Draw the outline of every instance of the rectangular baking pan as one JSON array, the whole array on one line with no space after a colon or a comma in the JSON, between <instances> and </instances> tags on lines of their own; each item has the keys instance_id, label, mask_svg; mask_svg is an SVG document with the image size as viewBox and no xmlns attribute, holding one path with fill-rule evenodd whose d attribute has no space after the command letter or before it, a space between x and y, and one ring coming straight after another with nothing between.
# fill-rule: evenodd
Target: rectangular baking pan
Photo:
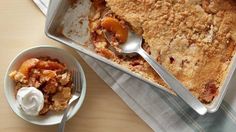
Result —
<instances>
[{"instance_id":1,"label":"rectangular baking pan","mask_svg":"<svg viewBox=\"0 0 236 132\"><path fill-rule=\"evenodd\" d=\"M88 0L80 0L80 4L75 11L74 7L71 8L71 3L69 3L69 0L56 0L58 1L51 0L48 11L45 29L45 32L48 37L57 41L63 44L73 48L81 52L107 64L130 75L139 79L151 85L173 94L173 92L164 87L145 78L144 78L137 74L132 72L118 64L97 54L92 48L84 45L93 45L88 41L89 29L86 25L89 21L87 20L91 2ZM218 110L221 103L224 97L228 87L228 85L232 77L236 67L236 59L235 54L230 64L228 72L222 85L219 89L219 95L215 97L213 101L209 104L203 104L206 106L209 113L212 113ZM61 35L59 30L63 28L69 35L67 36ZM75 32L71 34L70 32Z\"/></svg>"}]
</instances>

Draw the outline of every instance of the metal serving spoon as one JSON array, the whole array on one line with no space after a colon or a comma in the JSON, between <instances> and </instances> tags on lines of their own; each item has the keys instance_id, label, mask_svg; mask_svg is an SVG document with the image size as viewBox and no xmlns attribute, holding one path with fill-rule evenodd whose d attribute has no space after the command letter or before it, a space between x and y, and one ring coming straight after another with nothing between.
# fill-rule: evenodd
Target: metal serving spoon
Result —
<instances>
[{"instance_id":1,"label":"metal serving spoon","mask_svg":"<svg viewBox=\"0 0 236 132\"><path fill-rule=\"evenodd\" d=\"M121 54L122 53L129 53L127 54L133 53L137 53L143 57L150 65L159 75L166 83L166 84L176 92L179 97L180 97L200 115L204 115L207 111L206 107L187 90L178 80L163 67L149 55L146 51L142 49L141 44L142 46L142 37L139 36L134 33L133 31L129 30L128 31L128 37L127 41L119 46ZM111 34L108 32L105 31L103 32L105 37L109 43L112 43L112 40L110 39Z\"/></svg>"}]
</instances>

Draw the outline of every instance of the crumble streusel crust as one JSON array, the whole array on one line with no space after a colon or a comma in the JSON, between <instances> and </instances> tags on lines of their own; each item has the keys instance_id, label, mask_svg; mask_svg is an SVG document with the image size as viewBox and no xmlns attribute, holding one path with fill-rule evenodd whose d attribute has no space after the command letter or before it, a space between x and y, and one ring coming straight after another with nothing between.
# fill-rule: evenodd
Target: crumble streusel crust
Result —
<instances>
[{"instance_id":1,"label":"crumble streusel crust","mask_svg":"<svg viewBox=\"0 0 236 132\"><path fill-rule=\"evenodd\" d=\"M149 52L154 58L168 70L179 80L201 101L209 104L218 93L218 89L222 84L227 73L230 62L235 52L236 28L236 3L232 0L106 0L106 6L110 8L112 12L129 23L138 34L142 35L145 41L144 46L145 50ZM162 85L168 87L144 60L139 57L121 57L110 50L104 40L102 45L99 40L99 46L95 46L98 53L124 66L137 73ZM96 28L93 28L95 33Z\"/></svg>"}]
</instances>

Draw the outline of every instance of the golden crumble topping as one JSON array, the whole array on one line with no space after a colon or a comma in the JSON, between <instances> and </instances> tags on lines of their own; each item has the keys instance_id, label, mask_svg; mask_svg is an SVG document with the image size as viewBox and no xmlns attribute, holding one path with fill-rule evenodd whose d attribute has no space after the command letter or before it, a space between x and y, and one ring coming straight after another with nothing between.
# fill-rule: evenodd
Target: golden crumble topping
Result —
<instances>
[{"instance_id":1,"label":"golden crumble topping","mask_svg":"<svg viewBox=\"0 0 236 132\"><path fill-rule=\"evenodd\" d=\"M138 56L124 56L111 49L109 44L106 41L102 33L101 23L101 19L106 12L111 12L115 14L117 19L124 20L127 24L131 26L134 31L140 35L142 35L144 40L143 47L153 57L168 70L190 90L198 99L204 103L210 103L218 93L219 89L223 82L232 58L235 52L236 28L236 3L232 0L109 0L97 2L97 0L93 0L93 5L90 23L92 38L96 51L100 54L124 66L137 73L166 87L166 85L160 78L144 60Z\"/></svg>"}]
</instances>

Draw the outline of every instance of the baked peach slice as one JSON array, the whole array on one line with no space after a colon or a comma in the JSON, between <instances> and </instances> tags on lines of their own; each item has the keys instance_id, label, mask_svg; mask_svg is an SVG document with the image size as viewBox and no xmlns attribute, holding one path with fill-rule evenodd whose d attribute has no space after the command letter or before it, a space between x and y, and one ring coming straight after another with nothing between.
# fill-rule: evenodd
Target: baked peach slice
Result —
<instances>
[{"instance_id":1,"label":"baked peach slice","mask_svg":"<svg viewBox=\"0 0 236 132\"><path fill-rule=\"evenodd\" d=\"M115 34L115 36L118 40L121 44L122 43L126 42L128 36L128 32L127 28L123 25L115 18L110 17L106 17L102 19L101 22L101 26L108 31L109 31Z\"/></svg>"},{"instance_id":2,"label":"baked peach slice","mask_svg":"<svg viewBox=\"0 0 236 132\"><path fill-rule=\"evenodd\" d=\"M40 59L34 58L30 58L32 59L29 59L23 62L20 67L19 70L19 72L23 74L26 78L28 78L30 70L30 69L34 67L38 64L39 60Z\"/></svg>"},{"instance_id":3,"label":"baked peach slice","mask_svg":"<svg viewBox=\"0 0 236 132\"><path fill-rule=\"evenodd\" d=\"M48 70L64 70L65 68L66 67L62 64L58 62L49 60L45 61L43 60L41 60L37 63L36 68Z\"/></svg>"}]
</instances>

